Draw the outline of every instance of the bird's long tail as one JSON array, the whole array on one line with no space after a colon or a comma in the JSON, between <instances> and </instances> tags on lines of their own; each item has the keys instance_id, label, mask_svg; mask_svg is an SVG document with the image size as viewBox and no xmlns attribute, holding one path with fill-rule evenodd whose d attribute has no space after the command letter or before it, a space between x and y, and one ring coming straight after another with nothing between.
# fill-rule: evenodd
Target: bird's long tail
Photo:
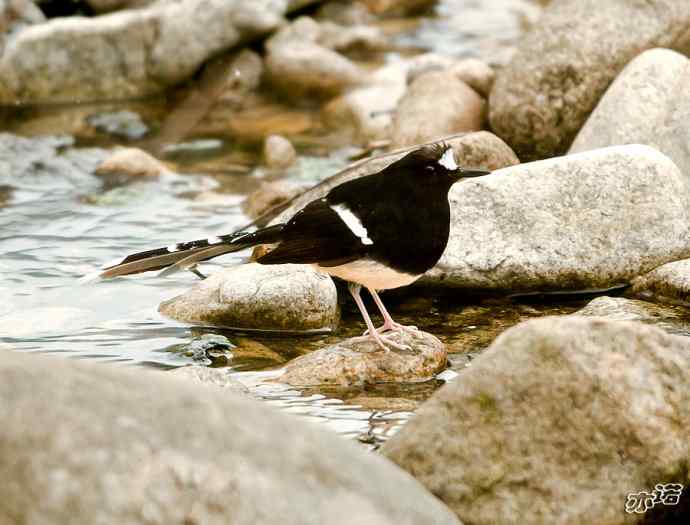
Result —
<instances>
[{"instance_id":1,"label":"bird's long tail","mask_svg":"<svg viewBox=\"0 0 690 525\"><path fill-rule=\"evenodd\" d=\"M272 244L281 241L281 233L284 225L280 224L249 233L239 233L186 242L179 243L163 248L154 249L129 255L119 262L102 270L98 277L105 278L110 278L169 268L170 271L192 268L199 262L211 259L218 256L262 244Z\"/></svg>"}]
</instances>

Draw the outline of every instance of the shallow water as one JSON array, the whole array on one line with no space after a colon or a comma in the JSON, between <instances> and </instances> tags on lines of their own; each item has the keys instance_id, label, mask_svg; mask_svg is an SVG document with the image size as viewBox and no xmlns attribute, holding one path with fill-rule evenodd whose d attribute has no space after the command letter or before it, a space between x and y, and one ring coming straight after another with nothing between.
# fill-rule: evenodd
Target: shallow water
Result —
<instances>
[{"instance_id":1,"label":"shallow water","mask_svg":"<svg viewBox=\"0 0 690 525\"><path fill-rule=\"evenodd\" d=\"M273 175L251 167L257 162L257 152L247 128L256 124L259 135L263 121L255 115L270 115L273 131L286 131L301 150L300 162L287 176L315 183L346 165L351 149L323 132L310 108L292 108L263 97L254 108L240 115L232 112L237 132L227 131L220 111L205 120L184 140L215 139L173 154L166 159L180 175L168 175L155 180L113 185L90 175L75 173L63 176L39 171L17 180L0 171L0 340L20 351L63 354L75 358L166 368L192 364L227 367L258 396L287 410L321 421L343 434L356 437L373 446L393 433L444 380L414 385L386 385L364 389L298 391L268 381L281 364L298 355L364 329L352 303L345 301L342 326L336 334L304 337L229 332L205 327L190 327L159 316L157 304L188 289L197 279L187 272L166 278L149 275L90 284L79 283L79 278L109 261L136 251L235 230L248 222L239 206L244 196ZM502 330L524 319L554 313L569 313L583 303L530 306L498 301L464 300L454 296L438 297L427 291L413 291L388 298L399 321L417 325L441 337L450 346L452 371L461 369ZM449 0L438 6L438 16L422 17L396 36L397 44L463 56L472 55L500 63L534 11L529 2L514 0ZM111 146L123 142L96 132L83 122L87 115L126 108L137 110L151 127L154 139L178 95L127 104L69 105L4 109L4 130L23 135L71 134L81 146ZM233 254L220 260L223 265L240 263L247 254ZM220 337L220 350L204 346L210 333ZM151 136L128 144L151 147ZM206 264L205 271L211 273L218 264Z\"/></svg>"}]
</instances>

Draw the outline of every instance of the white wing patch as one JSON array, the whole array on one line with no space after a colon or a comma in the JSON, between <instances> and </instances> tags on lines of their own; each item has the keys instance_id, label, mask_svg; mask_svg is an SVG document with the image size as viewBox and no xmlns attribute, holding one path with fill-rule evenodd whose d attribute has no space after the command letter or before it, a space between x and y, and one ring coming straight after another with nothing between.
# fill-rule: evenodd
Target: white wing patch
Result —
<instances>
[{"instance_id":1,"label":"white wing patch","mask_svg":"<svg viewBox=\"0 0 690 525\"><path fill-rule=\"evenodd\" d=\"M207 243L211 245L215 244L222 243L222 239L221 239L218 237L211 237L207 239Z\"/></svg>"},{"instance_id":2,"label":"white wing patch","mask_svg":"<svg viewBox=\"0 0 690 525\"><path fill-rule=\"evenodd\" d=\"M354 213L345 206L340 204L331 207L331 209L337 213L340 218L352 232L356 236L361 240L362 244L367 245L372 245L373 241L368 236L368 232L359 219Z\"/></svg>"},{"instance_id":3,"label":"white wing patch","mask_svg":"<svg viewBox=\"0 0 690 525\"><path fill-rule=\"evenodd\" d=\"M441 158L439 159L438 163L442 166L449 170L457 170L458 166L456 163L454 156L453 150L450 146L443 154Z\"/></svg>"},{"instance_id":4,"label":"white wing patch","mask_svg":"<svg viewBox=\"0 0 690 525\"><path fill-rule=\"evenodd\" d=\"M170 253L172 253L178 251L178 246L179 245L175 244L167 247L166 250Z\"/></svg>"}]
</instances>

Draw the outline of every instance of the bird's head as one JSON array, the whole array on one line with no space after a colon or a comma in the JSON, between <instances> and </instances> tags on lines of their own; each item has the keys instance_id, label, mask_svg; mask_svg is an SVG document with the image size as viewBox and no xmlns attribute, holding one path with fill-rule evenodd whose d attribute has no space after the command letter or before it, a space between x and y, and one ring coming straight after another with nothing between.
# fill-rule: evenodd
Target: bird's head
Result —
<instances>
[{"instance_id":1,"label":"bird's head","mask_svg":"<svg viewBox=\"0 0 690 525\"><path fill-rule=\"evenodd\" d=\"M429 184L440 185L449 187L456 182L462 179L488 175L490 171L479 169L459 167L456 161L452 147L443 143L438 143L413 150L389 167L388 171L392 173L406 172L418 179L420 184Z\"/></svg>"}]
</instances>

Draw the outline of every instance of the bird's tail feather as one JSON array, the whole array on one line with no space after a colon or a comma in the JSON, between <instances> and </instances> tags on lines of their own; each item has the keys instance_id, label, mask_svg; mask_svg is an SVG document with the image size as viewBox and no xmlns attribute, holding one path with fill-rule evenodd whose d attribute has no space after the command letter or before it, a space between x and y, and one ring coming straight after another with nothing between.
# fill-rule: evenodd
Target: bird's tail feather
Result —
<instances>
[{"instance_id":1,"label":"bird's tail feather","mask_svg":"<svg viewBox=\"0 0 690 525\"><path fill-rule=\"evenodd\" d=\"M102 278L110 278L169 268L164 274L192 267L197 263L225 254L234 252L261 244L272 244L280 241L283 225L279 224L250 233L239 233L180 243L164 248L150 250L129 255L116 264L104 268L98 276Z\"/></svg>"}]
</instances>

